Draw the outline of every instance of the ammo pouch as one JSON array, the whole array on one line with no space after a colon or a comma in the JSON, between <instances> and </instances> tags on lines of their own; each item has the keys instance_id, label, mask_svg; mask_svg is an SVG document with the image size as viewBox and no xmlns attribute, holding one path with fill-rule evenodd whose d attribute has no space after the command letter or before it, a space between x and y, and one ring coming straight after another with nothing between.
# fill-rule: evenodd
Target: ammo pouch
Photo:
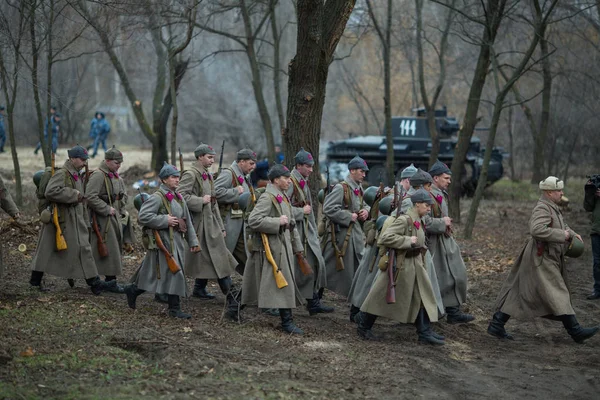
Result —
<instances>
[{"instance_id":1,"label":"ammo pouch","mask_svg":"<svg viewBox=\"0 0 600 400\"><path fill-rule=\"evenodd\" d=\"M325 233L326 227L326 221L324 217L319 220L319 221L317 229L318 236L322 237Z\"/></svg>"},{"instance_id":2,"label":"ammo pouch","mask_svg":"<svg viewBox=\"0 0 600 400\"><path fill-rule=\"evenodd\" d=\"M376 220L370 219L365 222L364 223L363 228L366 238L366 245L371 246L374 244L375 240L376 232L375 225L375 221Z\"/></svg>"},{"instance_id":3,"label":"ammo pouch","mask_svg":"<svg viewBox=\"0 0 600 400\"><path fill-rule=\"evenodd\" d=\"M248 252L253 253L253 252L257 252L262 250L262 240L260 236L260 233L255 233L247 228L246 245Z\"/></svg>"},{"instance_id":4,"label":"ammo pouch","mask_svg":"<svg viewBox=\"0 0 600 400\"><path fill-rule=\"evenodd\" d=\"M50 208L49 207L45 207L40 213L40 221L45 224L47 224L51 222L52 220L52 212Z\"/></svg>"},{"instance_id":5,"label":"ammo pouch","mask_svg":"<svg viewBox=\"0 0 600 400\"><path fill-rule=\"evenodd\" d=\"M149 250L159 249L156 245L155 239L153 233L151 229L144 228L142 232L142 242L144 249Z\"/></svg>"},{"instance_id":6,"label":"ammo pouch","mask_svg":"<svg viewBox=\"0 0 600 400\"><path fill-rule=\"evenodd\" d=\"M378 268L383 272L387 271L389 258L389 250L385 249L384 247L380 247L379 252L380 250L380 254L384 254L380 257L380 259L378 263ZM385 252L385 253L382 252L386 251Z\"/></svg>"}]
</instances>

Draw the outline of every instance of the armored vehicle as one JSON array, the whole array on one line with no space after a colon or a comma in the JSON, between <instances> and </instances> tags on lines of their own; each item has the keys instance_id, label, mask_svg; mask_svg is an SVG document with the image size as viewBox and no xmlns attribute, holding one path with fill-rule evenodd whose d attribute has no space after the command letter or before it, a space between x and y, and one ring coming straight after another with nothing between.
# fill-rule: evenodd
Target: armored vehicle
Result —
<instances>
[{"instance_id":1,"label":"armored vehicle","mask_svg":"<svg viewBox=\"0 0 600 400\"><path fill-rule=\"evenodd\" d=\"M386 169L387 147L385 134L377 136L360 136L347 139L329 142L326 152L326 161L323 168L329 167L332 182L343 179L346 171L340 164L345 164L357 154L368 162L369 168L367 178L369 185L378 185L380 176L386 176ZM431 140L424 107L416 110L416 116L400 117L392 117L392 131L394 147L395 174L412 163L417 167L427 170L431 148ZM439 159L450 166L452 164L459 128L459 124L456 119L447 115L446 107L436 110L436 124L440 137ZM481 147L480 138L472 137L463 172L462 185L464 194L471 196L474 192L483 162L484 151ZM487 186L502 178L503 174L503 168L502 164L503 154L501 148L494 148L489 168Z\"/></svg>"}]
</instances>

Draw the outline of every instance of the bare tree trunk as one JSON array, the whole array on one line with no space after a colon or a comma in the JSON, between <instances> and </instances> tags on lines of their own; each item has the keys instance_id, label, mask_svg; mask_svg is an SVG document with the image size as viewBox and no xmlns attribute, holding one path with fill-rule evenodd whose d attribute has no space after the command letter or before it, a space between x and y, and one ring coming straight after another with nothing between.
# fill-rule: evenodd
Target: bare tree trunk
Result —
<instances>
[{"instance_id":1,"label":"bare tree trunk","mask_svg":"<svg viewBox=\"0 0 600 400\"><path fill-rule=\"evenodd\" d=\"M169 67L170 89L170 94L172 101L172 109L171 132L171 164L177 166L177 133L178 113L178 109L176 93L175 78L175 61L172 55L169 59Z\"/></svg>"},{"instance_id":2,"label":"bare tree trunk","mask_svg":"<svg viewBox=\"0 0 600 400\"><path fill-rule=\"evenodd\" d=\"M276 10L275 6L278 0L271 0L270 4L271 20L271 25L273 40L273 77L274 93L276 106L280 129L279 128L280 133L285 126L285 118L284 114L281 94L280 81L280 40L281 40L277 25Z\"/></svg>"},{"instance_id":3,"label":"bare tree trunk","mask_svg":"<svg viewBox=\"0 0 600 400\"><path fill-rule=\"evenodd\" d=\"M577 133L574 136L571 147L570 147L565 167L562 177L565 186L566 186L568 179L569 175L569 168L573 160L573 154L577 145L578 140L579 141L580 132L578 129Z\"/></svg>"},{"instance_id":4,"label":"bare tree trunk","mask_svg":"<svg viewBox=\"0 0 600 400\"><path fill-rule=\"evenodd\" d=\"M52 141L53 131L52 133L53 122L51 117L52 95L52 77L53 55L53 46L52 46L54 18L54 0L49 0L50 13L48 19L46 35L47 47L47 82L46 94L47 110L46 119L47 123L46 130L48 134L47 140L51 149L52 147ZM60 129L57 134L60 134Z\"/></svg>"},{"instance_id":5,"label":"bare tree trunk","mask_svg":"<svg viewBox=\"0 0 600 400\"><path fill-rule=\"evenodd\" d=\"M509 107L508 112L507 131L509 138L509 153L510 151L509 164L511 181L515 182L518 181L515 170L514 164L515 150L514 145L513 128L514 130L513 123L513 107Z\"/></svg>"},{"instance_id":6,"label":"bare tree trunk","mask_svg":"<svg viewBox=\"0 0 600 400\"><path fill-rule=\"evenodd\" d=\"M547 29L545 27L541 33L540 45L543 81L542 102L540 129L534 141L533 168L532 183L536 183L545 178L543 169L544 159L544 148L548 134L549 126L551 101L552 79L549 56L548 44L546 36Z\"/></svg>"}]
</instances>

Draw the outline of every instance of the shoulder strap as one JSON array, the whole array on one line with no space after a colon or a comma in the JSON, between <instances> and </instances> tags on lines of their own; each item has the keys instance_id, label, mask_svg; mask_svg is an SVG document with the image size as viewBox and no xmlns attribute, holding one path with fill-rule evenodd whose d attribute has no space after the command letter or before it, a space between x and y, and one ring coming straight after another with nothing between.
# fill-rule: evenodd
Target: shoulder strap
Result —
<instances>
[{"instance_id":1,"label":"shoulder strap","mask_svg":"<svg viewBox=\"0 0 600 400\"><path fill-rule=\"evenodd\" d=\"M294 177L292 175L291 179L293 184L293 191L292 196L302 202L306 203L306 197L304 191L300 188L298 180Z\"/></svg>"},{"instance_id":2,"label":"shoulder strap","mask_svg":"<svg viewBox=\"0 0 600 400\"><path fill-rule=\"evenodd\" d=\"M344 192L344 208L347 209L350 207L350 189L348 183L344 181L345 182L341 182Z\"/></svg>"},{"instance_id":3,"label":"shoulder strap","mask_svg":"<svg viewBox=\"0 0 600 400\"><path fill-rule=\"evenodd\" d=\"M232 176L232 186L235 187L239 186L239 182L238 181L237 176L234 171L233 168L229 167L224 168L228 170L231 172Z\"/></svg>"}]
</instances>

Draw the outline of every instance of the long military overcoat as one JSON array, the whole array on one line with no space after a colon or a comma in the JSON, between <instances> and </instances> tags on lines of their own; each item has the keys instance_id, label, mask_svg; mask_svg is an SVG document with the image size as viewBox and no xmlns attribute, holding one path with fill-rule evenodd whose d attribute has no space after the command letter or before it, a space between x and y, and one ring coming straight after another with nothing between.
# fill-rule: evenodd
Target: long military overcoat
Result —
<instances>
[{"instance_id":1,"label":"long military overcoat","mask_svg":"<svg viewBox=\"0 0 600 400\"><path fill-rule=\"evenodd\" d=\"M193 254L188 248L185 255L185 269L188 276L201 279L217 279L230 276L238 263L226 246L223 234L224 227L216 200L205 204L203 199L203 195L210 195L214 200L215 194L212 174L199 163L184 172L181 178L178 190L184 198L191 214L201 251Z\"/></svg>"},{"instance_id":2,"label":"long military overcoat","mask_svg":"<svg viewBox=\"0 0 600 400\"><path fill-rule=\"evenodd\" d=\"M367 296L378 273L378 263L381 257L379 247L375 242L372 246L366 246L365 248L364 255L361 260L352 282L348 297L348 301L354 306L360 308Z\"/></svg>"},{"instance_id":3,"label":"long military overcoat","mask_svg":"<svg viewBox=\"0 0 600 400\"><path fill-rule=\"evenodd\" d=\"M517 319L527 319L540 316L553 315L575 315L571 302L565 263L565 252L567 248L564 231L568 230L572 238L576 233L567 226L557 205L542 196L534 208L529 223L530 236L527 240L508 277L503 286L497 299L496 308Z\"/></svg>"},{"instance_id":4,"label":"long military overcoat","mask_svg":"<svg viewBox=\"0 0 600 400\"><path fill-rule=\"evenodd\" d=\"M446 231L446 226L442 218L448 216L447 194L436 187L432 186L431 193L436 204L432 205L432 209L431 213L423 218L425 224L429 242L429 250L433 259L433 264L435 268L441 295L444 307L455 307L464 303L467 298L467 276L466 267L462 258L459 247L453 236Z\"/></svg>"},{"instance_id":5,"label":"long military overcoat","mask_svg":"<svg viewBox=\"0 0 600 400\"><path fill-rule=\"evenodd\" d=\"M60 227L67 245L67 250L56 251L56 231L54 223L43 224L38 241L36 251L32 260L31 269L64 278L81 279L95 278L98 274L89 239L89 217L87 207L82 203L78 201L79 194L84 194L83 177L74 167L70 160L66 160L62 168L57 169L49 181L45 191L45 198L52 203L56 203Z\"/></svg>"},{"instance_id":6,"label":"long military overcoat","mask_svg":"<svg viewBox=\"0 0 600 400\"><path fill-rule=\"evenodd\" d=\"M176 295L184 297L187 295L184 260L185 250L185 240L190 247L198 246L198 242L189 211L183 197L177 198L179 194L169 190L165 185L161 185L159 189L143 203L138 216L139 223L145 228L147 233L152 234L152 230L158 230L161 239L167 250L171 253L181 270L174 274L169 270L165 255L161 250L151 245L141 265L134 275L131 280L139 289L164 294ZM174 200L167 201L170 208L170 215L186 220L188 232L184 235L175 228L169 229L167 211L162 196L157 192L161 191L165 195L170 192Z\"/></svg>"},{"instance_id":7,"label":"long military overcoat","mask_svg":"<svg viewBox=\"0 0 600 400\"><path fill-rule=\"evenodd\" d=\"M248 218L248 227L252 232L250 240L257 241L251 248L259 250L252 252L243 276L242 297L242 304L257 305L261 308L295 308L297 303L303 302L296 285L294 271L294 253L303 251L299 235L296 229L284 229L280 224L280 215L286 215L292 227L295 223L287 196L271 184L268 184L266 190L260 197ZM265 234L272 254L277 266L281 271L288 285L282 288L277 287L272 266L267 259L264 246L261 237L261 233Z\"/></svg>"},{"instance_id":8,"label":"long military overcoat","mask_svg":"<svg viewBox=\"0 0 600 400\"><path fill-rule=\"evenodd\" d=\"M413 323L421 307L425 308L432 322L437 321L438 311L432 285L425 267L424 253L409 257L400 256L402 250L423 249L425 246L425 234L422 221L413 207L404 215L390 217L385 222L378 240L378 245L390 249L397 249L397 274L395 292L395 303L389 305L386 300L387 289L389 280L388 273L379 273L369 293L362 306L361 311L391 319L403 323ZM411 236L417 236L417 245L411 245ZM409 226L409 216L412 221L413 225Z\"/></svg>"},{"instance_id":9,"label":"long military overcoat","mask_svg":"<svg viewBox=\"0 0 600 400\"><path fill-rule=\"evenodd\" d=\"M306 258L314 273L306 276L301 271L295 257L294 260L296 282L301 295L304 299L312 299L313 293L326 286L326 280L325 265L317 233L317 226L313 212L304 215L303 208L304 205L308 205L313 206L313 204L308 183L296 169L291 171L292 181L288 189L287 194L292 206L293 215L296 222L296 228L303 246Z\"/></svg>"},{"instance_id":10,"label":"long military overcoat","mask_svg":"<svg viewBox=\"0 0 600 400\"><path fill-rule=\"evenodd\" d=\"M344 189L342 183L337 184L325 198L322 211L327 218L327 224L325 233L321 239L321 243L327 274L327 288L343 296L348 296L354 275L360 263L363 253L366 239L359 221L352 222L352 213L357 213L362 209L371 210L363 201L362 188L348 176L344 181L348 185L349 205L344 201ZM338 271L336 267L336 254L331 239L331 227L332 223L335 230L335 237L338 250L343 254L344 270ZM345 242L347 242L345 250Z\"/></svg>"},{"instance_id":11,"label":"long military overcoat","mask_svg":"<svg viewBox=\"0 0 600 400\"><path fill-rule=\"evenodd\" d=\"M6 188L4 182L0 176L0 207L8 214L13 218L19 211L19 210L12 198L12 197ZM2 277L3 271L3 264L2 249L0 246L0 277Z\"/></svg>"},{"instance_id":12,"label":"long military overcoat","mask_svg":"<svg viewBox=\"0 0 600 400\"><path fill-rule=\"evenodd\" d=\"M86 187L86 196L92 227L90 241L93 255L97 266L98 274L103 275L114 276L122 274L122 249L124 243L134 243L134 238L131 222L125 210L128 198L124 181L116 174L111 172L103 160L98 169L92 172ZM108 256L101 257L98 250L99 238L93 227L94 214L100 236L108 249ZM115 216L108 215L112 206L116 211Z\"/></svg>"}]
</instances>

